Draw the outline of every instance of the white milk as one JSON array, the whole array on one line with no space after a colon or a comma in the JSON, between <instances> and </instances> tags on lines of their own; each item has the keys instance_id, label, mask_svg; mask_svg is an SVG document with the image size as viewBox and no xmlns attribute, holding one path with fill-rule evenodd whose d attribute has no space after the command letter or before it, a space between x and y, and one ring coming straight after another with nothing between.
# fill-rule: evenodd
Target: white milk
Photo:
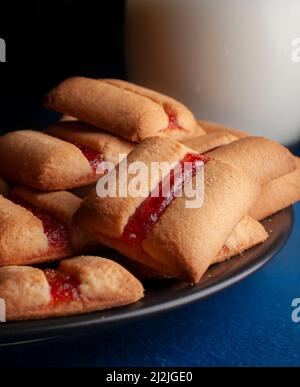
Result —
<instances>
[{"instance_id":1,"label":"white milk","mask_svg":"<svg viewBox=\"0 0 300 387\"><path fill-rule=\"evenodd\" d=\"M160 90L177 98L188 105L198 118L210 120L229 125L257 134L262 134L286 143L290 143L300 138L300 0L127 0L127 15L126 19L127 37L127 61L129 76L132 81Z\"/></svg>"}]
</instances>

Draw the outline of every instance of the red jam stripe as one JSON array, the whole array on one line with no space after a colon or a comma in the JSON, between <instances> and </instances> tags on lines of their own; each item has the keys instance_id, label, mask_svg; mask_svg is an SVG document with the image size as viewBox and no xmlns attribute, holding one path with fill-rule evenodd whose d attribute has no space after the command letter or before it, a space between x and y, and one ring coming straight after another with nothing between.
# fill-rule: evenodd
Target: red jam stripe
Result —
<instances>
[{"instance_id":1,"label":"red jam stripe","mask_svg":"<svg viewBox=\"0 0 300 387\"><path fill-rule=\"evenodd\" d=\"M129 243L137 245L141 245L142 242L153 228L165 210L175 197L178 192L183 189L185 183L192 178L203 164L197 162L201 161L205 164L208 160L208 158L202 155L197 154L187 153L179 163L181 170L180 176L176 175L176 186L175 183L175 178L174 169L172 169L168 175L161 180L155 191L159 194L155 196L149 195L136 210L134 214L130 217L128 222L125 227L121 238L124 243ZM192 168L189 169L189 175L184 174L184 164L188 162L192 164ZM170 188L168 196L163 196L163 188L165 184L169 184Z\"/></svg>"},{"instance_id":2,"label":"red jam stripe","mask_svg":"<svg viewBox=\"0 0 300 387\"><path fill-rule=\"evenodd\" d=\"M19 205L30 211L37 217L40 219L43 225L44 231L47 236L50 247L56 248L60 248L65 246L68 247L70 246L70 237L69 228L66 223L55 218L40 209L33 206L27 202L23 199L14 194L12 194L7 197L14 203Z\"/></svg>"},{"instance_id":3,"label":"red jam stripe","mask_svg":"<svg viewBox=\"0 0 300 387\"><path fill-rule=\"evenodd\" d=\"M53 269L44 269L44 273L51 289L52 303L69 302L77 300L80 296L78 288L80 284L78 280L73 277L69 275Z\"/></svg>"},{"instance_id":4,"label":"red jam stripe","mask_svg":"<svg viewBox=\"0 0 300 387\"><path fill-rule=\"evenodd\" d=\"M86 147L83 146L76 143L75 145L78 147L89 162L93 170L96 171L98 166L103 160L103 155L100 153L90 148Z\"/></svg>"},{"instance_id":5,"label":"red jam stripe","mask_svg":"<svg viewBox=\"0 0 300 387\"><path fill-rule=\"evenodd\" d=\"M179 125L178 121L176 116L171 114L168 114L169 122L168 129L176 129L180 128Z\"/></svg>"},{"instance_id":6,"label":"red jam stripe","mask_svg":"<svg viewBox=\"0 0 300 387\"><path fill-rule=\"evenodd\" d=\"M166 112L166 113L168 116L169 121L168 126L166 129L176 129L184 131L186 131L186 129L179 125L179 123L176 115L171 113L170 114Z\"/></svg>"}]
</instances>

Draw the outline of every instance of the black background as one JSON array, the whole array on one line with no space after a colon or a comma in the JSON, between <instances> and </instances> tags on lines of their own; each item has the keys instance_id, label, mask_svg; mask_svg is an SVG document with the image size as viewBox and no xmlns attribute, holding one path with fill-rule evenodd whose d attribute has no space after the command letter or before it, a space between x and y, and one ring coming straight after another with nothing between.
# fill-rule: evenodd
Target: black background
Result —
<instances>
[{"instance_id":1,"label":"black background","mask_svg":"<svg viewBox=\"0 0 300 387\"><path fill-rule=\"evenodd\" d=\"M43 109L40 102L43 94L57 83L68 76L81 75L96 77L108 77L125 78L125 71L123 49L123 33L125 0L96 1L86 0L29 0L25 1L0 1L0 37L6 41L6 63L0 63L0 128L1 132L22 128L42 128L50 121L56 120L58 116Z\"/></svg>"}]
</instances>

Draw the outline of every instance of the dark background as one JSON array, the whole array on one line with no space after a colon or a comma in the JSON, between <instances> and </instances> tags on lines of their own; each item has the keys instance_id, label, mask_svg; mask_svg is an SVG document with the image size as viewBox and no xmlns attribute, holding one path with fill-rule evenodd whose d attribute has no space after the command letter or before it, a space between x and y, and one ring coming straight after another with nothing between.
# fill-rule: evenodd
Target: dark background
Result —
<instances>
[{"instance_id":1,"label":"dark background","mask_svg":"<svg viewBox=\"0 0 300 387\"><path fill-rule=\"evenodd\" d=\"M0 1L0 38L5 39L7 52L6 63L0 63L0 130L4 132L21 128L43 128L48 122L56 119L59 115L44 110L41 106L41 97L49 89L64 78L75 75L81 75L95 77L108 77L125 78L125 71L123 49L123 32L125 1L121 0L105 1L77 0L29 0L25 1Z\"/></svg>"}]
</instances>

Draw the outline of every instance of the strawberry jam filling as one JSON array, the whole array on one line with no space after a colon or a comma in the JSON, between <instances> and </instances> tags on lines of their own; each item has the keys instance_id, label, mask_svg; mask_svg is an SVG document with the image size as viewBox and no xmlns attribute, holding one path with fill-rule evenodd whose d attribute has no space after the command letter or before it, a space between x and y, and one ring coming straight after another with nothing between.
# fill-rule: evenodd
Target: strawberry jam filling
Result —
<instances>
[{"instance_id":1,"label":"strawberry jam filling","mask_svg":"<svg viewBox=\"0 0 300 387\"><path fill-rule=\"evenodd\" d=\"M179 162L178 166L171 170L169 174L162 179L155 191L159 195L151 195L146 198L136 210L134 214L130 217L121 237L123 242L127 244L129 243L138 246L140 246L166 209L176 196L176 194L184 189L184 184L194 176L203 164L210 160L206 157L198 154L187 153L183 159ZM191 163L191 168L188 169L188 173L184 170L185 163ZM165 188L168 183L167 195L165 195Z\"/></svg>"},{"instance_id":2,"label":"strawberry jam filling","mask_svg":"<svg viewBox=\"0 0 300 387\"><path fill-rule=\"evenodd\" d=\"M176 129L180 128L179 125L177 118L174 114L168 114L169 122L168 129Z\"/></svg>"},{"instance_id":3,"label":"strawberry jam filling","mask_svg":"<svg viewBox=\"0 0 300 387\"><path fill-rule=\"evenodd\" d=\"M51 290L52 303L69 302L77 300L80 296L79 292L79 288L78 288L80 284L78 280L68 274L60 272L60 271L52 269L43 270Z\"/></svg>"},{"instance_id":4,"label":"strawberry jam filling","mask_svg":"<svg viewBox=\"0 0 300 387\"><path fill-rule=\"evenodd\" d=\"M14 203L19 205L30 211L34 215L42 221L43 227L45 233L48 239L49 246L53 248L57 248L68 247L70 244L70 237L69 228L67 224L57 219L45 212L40 209L33 206L21 198L14 194L10 194L8 198L10 200Z\"/></svg>"},{"instance_id":5,"label":"strawberry jam filling","mask_svg":"<svg viewBox=\"0 0 300 387\"><path fill-rule=\"evenodd\" d=\"M96 171L98 166L103 160L103 155L100 153L90 148L82 146L78 144L75 144L81 151L86 158L90 164L93 170Z\"/></svg>"}]
</instances>

